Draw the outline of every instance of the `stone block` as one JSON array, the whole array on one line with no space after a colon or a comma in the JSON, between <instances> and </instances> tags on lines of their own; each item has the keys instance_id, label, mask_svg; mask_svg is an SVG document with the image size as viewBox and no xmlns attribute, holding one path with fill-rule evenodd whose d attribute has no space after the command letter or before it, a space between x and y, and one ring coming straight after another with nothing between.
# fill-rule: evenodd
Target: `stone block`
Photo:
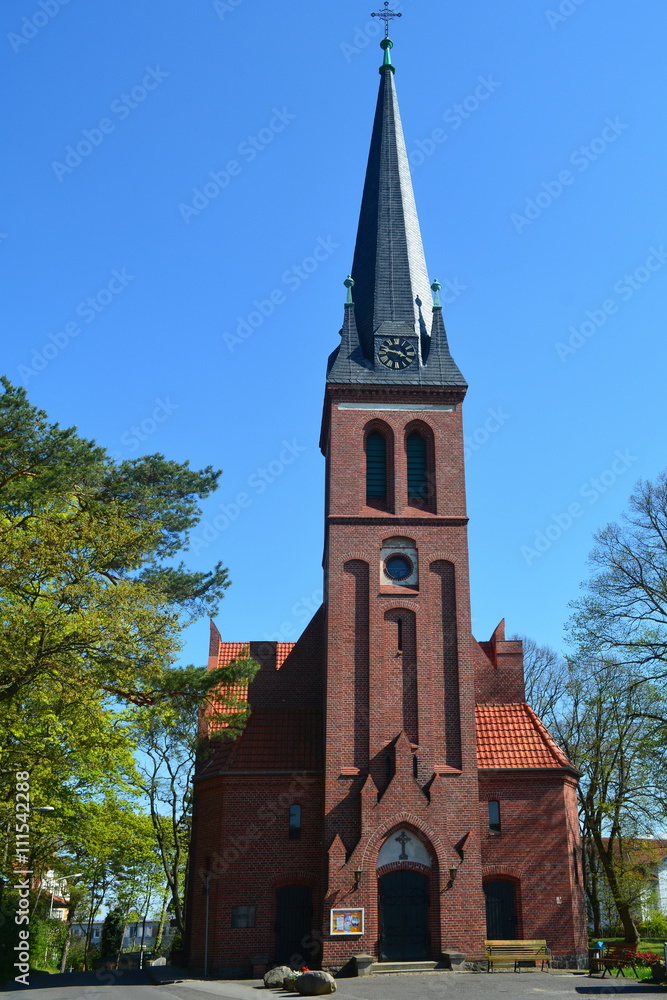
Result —
<instances>
[{"instance_id":1,"label":"stone block","mask_svg":"<svg viewBox=\"0 0 667 1000\"><path fill-rule=\"evenodd\" d=\"M278 966L266 972L263 978L264 986L269 989L274 988L282 988L285 977L292 972L291 968L284 966Z\"/></svg>"},{"instance_id":2,"label":"stone block","mask_svg":"<svg viewBox=\"0 0 667 1000\"><path fill-rule=\"evenodd\" d=\"M336 983L331 975L322 971L310 971L304 973L293 982L293 986L294 990L302 995L309 996L315 996L326 995L335 993L337 988Z\"/></svg>"}]
</instances>

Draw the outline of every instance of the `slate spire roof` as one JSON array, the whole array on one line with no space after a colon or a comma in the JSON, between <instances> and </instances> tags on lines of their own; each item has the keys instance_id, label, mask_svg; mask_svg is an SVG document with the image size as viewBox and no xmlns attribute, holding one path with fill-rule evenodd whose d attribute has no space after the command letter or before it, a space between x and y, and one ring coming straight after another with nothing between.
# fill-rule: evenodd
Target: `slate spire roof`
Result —
<instances>
[{"instance_id":1,"label":"slate spire roof","mask_svg":"<svg viewBox=\"0 0 667 1000\"><path fill-rule=\"evenodd\" d=\"M330 358L327 382L352 382L426 384L467 386L450 354L440 308L433 308L430 286L415 203L394 80L394 68L388 55L392 42L387 39L382 43L386 59L380 70L380 85L372 133L352 269L352 302L346 305L341 345ZM401 336L412 338L419 355L419 360L400 372L391 372L374 361L377 336Z\"/></svg>"}]
</instances>

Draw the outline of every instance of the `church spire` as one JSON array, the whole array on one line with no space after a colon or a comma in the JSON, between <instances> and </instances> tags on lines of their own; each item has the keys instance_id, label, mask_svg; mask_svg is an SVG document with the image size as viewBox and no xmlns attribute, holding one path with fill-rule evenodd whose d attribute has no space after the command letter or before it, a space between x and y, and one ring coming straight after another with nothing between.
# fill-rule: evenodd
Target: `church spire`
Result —
<instances>
[{"instance_id":1,"label":"church spire","mask_svg":"<svg viewBox=\"0 0 667 1000\"><path fill-rule=\"evenodd\" d=\"M352 271L355 282L354 300L357 325L365 357L373 359L373 335L385 321L404 323L421 336L426 333L425 312L429 312L430 290L394 80L394 69L390 57L392 42L387 38L381 43L385 53L385 61L380 69L381 80L373 127Z\"/></svg>"},{"instance_id":2,"label":"church spire","mask_svg":"<svg viewBox=\"0 0 667 1000\"><path fill-rule=\"evenodd\" d=\"M380 86L373 126L352 269L355 336L358 341L353 350L349 341L351 316L347 318L344 341L331 359L328 376L328 382L391 382L466 386L465 382L449 353L442 318L432 314L430 284L425 259L394 80L395 68L391 60L392 41L386 36L380 44L384 52L384 61L380 69ZM377 349L389 337L407 338L414 347L415 362L397 371L378 364ZM375 15L381 17L398 16L387 10ZM437 333L438 345L432 335Z\"/></svg>"}]
</instances>

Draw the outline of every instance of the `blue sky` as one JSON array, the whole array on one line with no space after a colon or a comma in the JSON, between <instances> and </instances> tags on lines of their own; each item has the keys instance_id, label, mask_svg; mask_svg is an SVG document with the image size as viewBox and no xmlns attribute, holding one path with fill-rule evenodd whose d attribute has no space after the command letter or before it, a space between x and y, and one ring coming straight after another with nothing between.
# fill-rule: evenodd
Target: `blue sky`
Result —
<instances>
[{"instance_id":1,"label":"blue sky","mask_svg":"<svg viewBox=\"0 0 667 1000\"><path fill-rule=\"evenodd\" d=\"M379 76L379 22L361 0L276 4L267 0L94 0L14 0L1 10L4 84L13 99L6 118L3 171L8 195L0 225L4 272L5 333L2 368L51 418L91 436L122 458L152 452L224 468L221 489L208 503L188 559L194 568L224 561L233 579L217 620L225 639L295 639L320 601L324 462L317 448L326 358L338 341ZM473 620L477 637L485 640L503 615L509 629L561 649L568 602L578 594L593 531L619 516L638 477L654 477L666 464L663 410L667 292L664 47L667 12L663 1L528 0L404 1L392 30L397 84L429 272L445 284L445 317L453 356L471 385L465 406ZM201 664L207 650L207 622L190 629L184 657Z\"/></svg>"}]
</instances>

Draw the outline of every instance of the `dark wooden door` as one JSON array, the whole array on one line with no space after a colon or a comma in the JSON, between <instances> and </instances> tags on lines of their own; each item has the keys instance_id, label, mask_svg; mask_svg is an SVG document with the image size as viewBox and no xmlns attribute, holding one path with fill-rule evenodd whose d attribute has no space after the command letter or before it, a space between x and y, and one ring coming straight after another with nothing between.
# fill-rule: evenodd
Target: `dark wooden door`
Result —
<instances>
[{"instance_id":1,"label":"dark wooden door","mask_svg":"<svg viewBox=\"0 0 667 1000\"><path fill-rule=\"evenodd\" d=\"M296 885L291 885L277 889L275 937L275 961L281 964L298 967L312 963L312 950L306 951L307 944L312 941L312 893L309 888Z\"/></svg>"},{"instance_id":2,"label":"dark wooden door","mask_svg":"<svg viewBox=\"0 0 667 1000\"><path fill-rule=\"evenodd\" d=\"M515 899L515 888L512 882L504 880L490 880L484 882L483 886L486 900L486 912L487 938L491 940L516 940L517 936L516 906Z\"/></svg>"},{"instance_id":3,"label":"dark wooden door","mask_svg":"<svg viewBox=\"0 0 667 1000\"><path fill-rule=\"evenodd\" d=\"M411 871L401 870L387 874L380 879L379 886L380 928L381 957L385 960L394 961L422 960L428 958L429 952L428 912L429 903L427 876Z\"/></svg>"}]
</instances>

